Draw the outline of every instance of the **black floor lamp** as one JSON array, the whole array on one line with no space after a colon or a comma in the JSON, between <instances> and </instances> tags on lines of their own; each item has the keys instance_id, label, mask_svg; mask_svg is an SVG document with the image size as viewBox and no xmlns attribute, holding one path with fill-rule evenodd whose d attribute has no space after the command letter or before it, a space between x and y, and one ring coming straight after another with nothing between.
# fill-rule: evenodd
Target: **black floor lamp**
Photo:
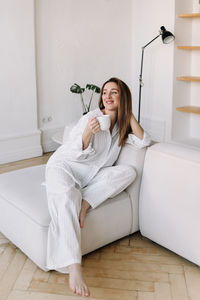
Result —
<instances>
[{"instance_id":1,"label":"black floor lamp","mask_svg":"<svg viewBox=\"0 0 200 300\"><path fill-rule=\"evenodd\" d=\"M144 49L156 39L160 36L162 36L162 40L164 44L167 44L171 42L175 39L175 36L170 32L166 30L164 26L161 26L160 28L159 35L158 35L145 45L142 48L141 65L139 80L139 99L138 116L138 121L140 124L140 117L141 99L141 89L144 84L143 83L142 79L143 63L144 53Z\"/></svg>"}]
</instances>

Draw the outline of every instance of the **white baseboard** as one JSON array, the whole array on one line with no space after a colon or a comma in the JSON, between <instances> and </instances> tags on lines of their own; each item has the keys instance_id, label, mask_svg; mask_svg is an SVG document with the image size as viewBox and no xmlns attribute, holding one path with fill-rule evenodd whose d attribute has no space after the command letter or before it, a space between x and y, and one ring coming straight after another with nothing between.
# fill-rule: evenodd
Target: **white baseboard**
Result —
<instances>
[{"instance_id":1,"label":"white baseboard","mask_svg":"<svg viewBox=\"0 0 200 300\"><path fill-rule=\"evenodd\" d=\"M40 130L34 130L36 131L6 136L0 138L0 164L8 163L11 162L30 158L40 156L44 153L43 152L41 144L41 134Z\"/></svg>"}]
</instances>

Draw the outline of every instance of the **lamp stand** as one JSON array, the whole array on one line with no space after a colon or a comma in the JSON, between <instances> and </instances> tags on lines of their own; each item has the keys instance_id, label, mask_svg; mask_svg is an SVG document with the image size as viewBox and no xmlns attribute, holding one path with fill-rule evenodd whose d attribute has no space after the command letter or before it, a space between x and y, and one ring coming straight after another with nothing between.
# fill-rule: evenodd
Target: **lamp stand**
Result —
<instances>
[{"instance_id":1,"label":"lamp stand","mask_svg":"<svg viewBox=\"0 0 200 300\"><path fill-rule=\"evenodd\" d=\"M143 90L141 90L144 84L142 78L143 67L144 53L144 49L156 39L161 35L161 33L153 39L144 46L142 48L141 64L139 79L139 99L138 114L138 123L140 123L140 117L141 101L141 91Z\"/></svg>"}]
</instances>

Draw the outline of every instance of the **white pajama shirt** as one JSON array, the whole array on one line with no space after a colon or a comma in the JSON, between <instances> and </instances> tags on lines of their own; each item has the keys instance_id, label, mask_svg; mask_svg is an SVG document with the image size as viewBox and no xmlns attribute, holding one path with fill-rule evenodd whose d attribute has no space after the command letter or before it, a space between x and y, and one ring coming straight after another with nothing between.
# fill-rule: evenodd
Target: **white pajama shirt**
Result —
<instances>
[{"instance_id":1,"label":"white pajama shirt","mask_svg":"<svg viewBox=\"0 0 200 300\"><path fill-rule=\"evenodd\" d=\"M66 142L60 147L56 151L50 158L46 167L46 184L48 204L51 220L49 227L47 249L47 269L55 269L61 272L67 273L67 266L74 263L81 263L81 251L80 247L81 231L79 221L79 216L82 199L87 200L93 209L110 197L114 197L132 183L136 176L136 173L133 167L126 165L113 166L119 155L122 146L118 146L119 138L118 126L116 122L111 135L109 130L104 131L100 131L93 135L89 145L86 150L82 150L82 134L90 118L104 115L99 108L83 116L72 130ZM142 148L150 145L150 137L145 131L142 141L133 134L129 134L126 142L134 145L138 148Z\"/></svg>"}]
</instances>

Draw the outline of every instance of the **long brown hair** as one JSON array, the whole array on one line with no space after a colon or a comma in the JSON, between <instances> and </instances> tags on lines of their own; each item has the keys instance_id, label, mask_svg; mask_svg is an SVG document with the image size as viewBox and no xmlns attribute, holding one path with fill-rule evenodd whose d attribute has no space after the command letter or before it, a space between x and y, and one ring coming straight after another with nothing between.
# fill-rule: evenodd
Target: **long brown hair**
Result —
<instances>
[{"instance_id":1,"label":"long brown hair","mask_svg":"<svg viewBox=\"0 0 200 300\"><path fill-rule=\"evenodd\" d=\"M132 112L132 98L130 90L126 83L119 79L115 77L112 77L103 84L100 95L99 103L99 107L101 110L105 108L103 103L102 96L104 87L107 83L112 82L116 83L119 89L120 96L120 100L118 108L117 119L118 119L119 137L120 135L119 142L119 146L123 146L124 145L129 133L131 132L130 121L131 116Z\"/></svg>"}]
</instances>

